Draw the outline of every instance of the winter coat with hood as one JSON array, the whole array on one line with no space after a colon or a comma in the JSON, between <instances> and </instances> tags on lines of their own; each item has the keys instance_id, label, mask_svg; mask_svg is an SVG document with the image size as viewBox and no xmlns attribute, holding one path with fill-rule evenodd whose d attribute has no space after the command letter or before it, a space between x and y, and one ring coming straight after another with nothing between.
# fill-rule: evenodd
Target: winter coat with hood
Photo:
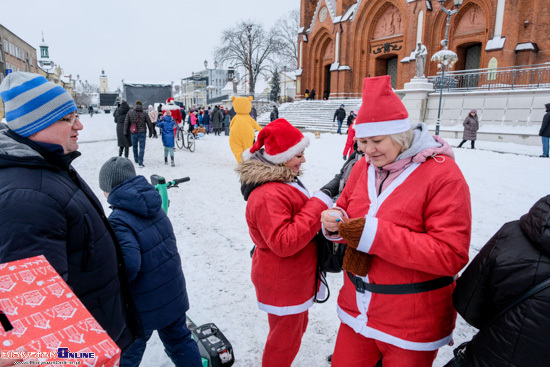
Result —
<instances>
[{"instance_id":1,"label":"winter coat with hood","mask_svg":"<svg viewBox=\"0 0 550 367\"><path fill-rule=\"evenodd\" d=\"M464 319L479 330L468 347L466 353L464 366L506 366L523 367L548 366L550 359L550 348L548 348L548 339L550 327L550 288L545 289L520 303L492 322L490 321L523 293L542 281L550 277L550 196L546 196L538 201L529 211L518 220L505 224L489 241L472 261L458 280L453 296L454 305Z\"/></svg>"},{"instance_id":2,"label":"winter coat with hood","mask_svg":"<svg viewBox=\"0 0 550 367\"><path fill-rule=\"evenodd\" d=\"M543 121L541 127L539 131L539 136L548 137L550 137L550 103L545 105L547 111L543 118Z\"/></svg>"},{"instance_id":3,"label":"winter coat with hood","mask_svg":"<svg viewBox=\"0 0 550 367\"><path fill-rule=\"evenodd\" d=\"M171 324L179 318L189 309L185 280L181 267L181 261L177 248L176 240L171 223L161 206L162 202L161 197L152 185L142 176L135 176L114 187L110 192L107 200L113 210L108 220L111 224L121 245L131 290L143 322L144 330L154 330L163 328Z\"/></svg>"},{"instance_id":4,"label":"winter coat with hood","mask_svg":"<svg viewBox=\"0 0 550 367\"><path fill-rule=\"evenodd\" d=\"M157 125L157 127L161 130L162 142L164 147L174 147L175 145L174 131L177 127L177 124L173 118L169 115L165 115Z\"/></svg>"},{"instance_id":5,"label":"winter coat with hood","mask_svg":"<svg viewBox=\"0 0 550 367\"><path fill-rule=\"evenodd\" d=\"M121 349L127 349L140 331L139 318L130 293L120 246L114 233L107 220L101 204L93 192L70 164L80 153L76 151L65 155L61 146L50 144L39 144L18 135L0 123L0 263L36 256L44 255L94 317Z\"/></svg>"},{"instance_id":6,"label":"winter coat with hood","mask_svg":"<svg viewBox=\"0 0 550 367\"><path fill-rule=\"evenodd\" d=\"M276 165L254 158L262 154L263 149L250 159L239 164L237 171L240 175L243 197L247 200L246 215L250 236L256 247L252 260L252 281L255 287L259 309L278 316L302 313L312 306L315 291L317 256L316 244L314 237L321 227L320 220L321 212L332 206L332 201L327 195L318 191L311 197L306 189L302 186L295 173L283 164Z\"/></svg>"},{"instance_id":7,"label":"winter coat with hood","mask_svg":"<svg viewBox=\"0 0 550 367\"><path fill-rule=\"evenodd\" d=\"M479 128L478 117L476 113L473 117L470 113L469 113L467 117L465 119L463 123L464 128L463 135L463 140L476 140L477 138L477 132Z\"/></svg>"},{"instance_id":8,"label":"winter coat with hood","mask_svg":"<svg viewBox=\"0 0 550 367\"><path fill-rule=\"evenodd\" d=\"M114 115L115 121L117 125L116 129L117 135L118 147L131 147L132 145L129 133L129 131L125 130L125 126L124 121L125 123L126 116L130 110L130 108L127 102L123 101L120 106L116 110Z\"/></svg>"},{"instance_id":9,"label":"winter coat with hood","mask_svg":"<svg viewBox=\"0 0 550 367\"><path fill-rule=\"evenodd\" d=\"M372 262L367 276L361 278L365 283L384 284L405 284L423 282L446 276L454 276L467 264L471 230L471 215L469 190L463 175L454 161L454 155L449 145L441 139L437 141L430 135L426 125L419 124L413 129L414 137L411 147L399 155L394 162L379 168L370 163L367 157L356 163L336 205L344 210L349 218L366 218L362 236L357 250L372 256ZM395 295L357 291L349 277L345 276L344 284L338 298L338 315L343 322L365 337L374 339L409 350L435 350L451 341L456 317L451 298L455 284L426 292L413 294Z\"/></svg>"},{"instance_id":10,"label":"winter coat with hood","mask_svg":"<svg viewBox=\"0 0 550 367\"><path fill-rule=\"evenodd\" d=\"M223 112L221 112L219 108L214 108L211 119L212 119L213 127L215 129L219 129L221 128L221 124L224 118L224 116Z\"/></svg>"},{"instance_id":11,"label":"winter coat with hood","mask_svg":"<svg viewBox=\"0 0 550 367\"><path fill-rule=\"evenodd\" d=\"M137 103L133 110L130 110L126 116L124 123L124 131L129 133L131 124L137 124L137 133L147 133L147 129L151 135L153 132L153 127L151 121L147 112L143 110L143 106Z\"/></svg>"}]
</instances>

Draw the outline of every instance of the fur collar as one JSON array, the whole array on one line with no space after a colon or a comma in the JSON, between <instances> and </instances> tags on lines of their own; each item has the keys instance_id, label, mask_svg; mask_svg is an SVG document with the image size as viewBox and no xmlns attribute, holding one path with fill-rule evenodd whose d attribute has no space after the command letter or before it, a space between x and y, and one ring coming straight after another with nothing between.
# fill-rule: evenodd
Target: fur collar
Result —
<instances>
[{"instance_id":1,"label":"fur collar","mask_svg":"<svg viewBox=\"0 0 550 367\"><path fill-rule=\"evenodd\" d=\"M235 170L239 174L241 183L241 192L246 202L254 189L268 182L275 182L286 183L294 181L301 173L296 174L289 168L282 164L277 165L264 162L257 159L253 159L241 162Z\"/></svg>"}]
</instances>

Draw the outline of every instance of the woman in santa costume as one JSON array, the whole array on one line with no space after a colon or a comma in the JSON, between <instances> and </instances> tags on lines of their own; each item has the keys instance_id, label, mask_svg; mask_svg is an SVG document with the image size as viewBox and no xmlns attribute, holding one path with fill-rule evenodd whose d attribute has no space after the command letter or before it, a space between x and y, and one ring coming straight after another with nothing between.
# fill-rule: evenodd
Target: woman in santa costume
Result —
<instances>
[{"instance_id":1,"label":"woman in santa costume","mask_svg":"<svg viewBox=\"0 0 550 367\"><path fill-rule=\"evenodd\" d=\"M320 220L321 212L333 206L330 197L321 191L317 191L311 196L299 178L301 164L305 162L304 150L309 144L309 139L284 119L277 119L261 130L254 145L243 153L243 159L237 169L240 177L244 199L248 201L246 209L246 217L251 238L255 245L252 261L252 281L255 287L259 309L268 312L269 332L262 359L262 367L289 367L297 354L308 323L308 310L315 301L317 253L314 237L321 227Z\"/></svg>"},{"instance_id":2,"label":"woman in santa costume","mask_svg":"<svg viewBox=\"0 0 550 367\"><path fill-rule=\"evenodd\" d=\"M456 316L451 301L457 273L467 264L471 230L471 213L469 187L454 160L452 149L442 138L430 136L426 125L420 123L411 129L406 109L399 98L392 90L389 76L364 79L362 102L356 121L356 138L366 157L355 165L344 189L336 204L336 210L323 211L322 222L328 238L345 242L347 246L344 262L344 284L339 294L337 310L341 323L332 360L332 367L372 367L381 357L384 367L418 367L431 366L439 348L451 342Z\"/></svg>"}]
</instances>

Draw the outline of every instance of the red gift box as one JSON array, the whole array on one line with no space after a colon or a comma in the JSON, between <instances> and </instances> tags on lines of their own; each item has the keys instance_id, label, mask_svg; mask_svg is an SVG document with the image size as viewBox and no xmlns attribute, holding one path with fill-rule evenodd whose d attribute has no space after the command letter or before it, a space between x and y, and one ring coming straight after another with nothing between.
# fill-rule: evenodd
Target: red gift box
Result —
<instances>
[{"instance_id":1,"label":"red gift box","mask_svg":"<svg viewBox=\"0 0 550 367\"><path fill-rule=\"evenodd\" d=\"M82 366L102 366L115 367L119 365L120 349L89 312L43 255L0 265L0 311L3 323L0 327L0 358L18 357L14 353L25 349L32 354L27 355L31 360L51 363L32 364L38 366L73 366L78 364ZM13 327L10 331L9 323ZM11 356L5 354L13 352Z\"/></svg>"}]
</instances>

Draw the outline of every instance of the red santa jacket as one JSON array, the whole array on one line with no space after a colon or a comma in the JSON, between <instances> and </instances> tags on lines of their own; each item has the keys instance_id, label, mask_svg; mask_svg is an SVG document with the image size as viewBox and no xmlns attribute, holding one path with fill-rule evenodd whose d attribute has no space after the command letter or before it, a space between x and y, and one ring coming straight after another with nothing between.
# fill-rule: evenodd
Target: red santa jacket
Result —
<instances>
[{"instance_id":1,"label":"red santa jacket","mask_svg":"<svg viewBox=\"0 0 550 367\"><path fill-rule=\"evenodd\" d=\"M170 110L172 118L179 124L182 122L182 118L181 114L180 107L176 105L172 102L173 103L168 103L162 106L162 109L163 113L166 111Z\"/></svg>"},{"instance_id":2,"label":"red santa jacket","mask_svg":"<svg viewBox=\"0 0 550 367\"><path fill-rule=\"evenodd\" d=\"M313 239L321 227L320 222L321 212L332 206L331 198L318 190L311 198L306 189L297 183L273 182L273 171L269 172L253 169L255 176L267 181L254 189L248 197L246 215L250 236L256 247L252 260L252 281L255 287L259 308L269 313L280 316L304 312L312 305L315 289L317 254L316 245ZM239 167L254 165L262 168L268 164L257 161L244 161ZM270 166L276 170L282 169L291 170L281 166ZM241 170L241 181L243 181L243 171Z\"/></svg>"},{"instance_id":3,"label":"red santa jacket","mask_svg":"<svg viewBox=\"0 0 550 367\"><path fill-rule=\"evenodd\" d=\"M351 218L366 217L365 226L358 250L371 254L373 258L368 276L362 278L364 282L376 284L402 284L422 282L445 276L453 276L467 264L471 229L471 213L469 189L459 168L450 157L438 156L421 163L412 163L378 197L375 185L376 168L362 160L355 165L343 192L337 202L337 206L343 208ZM455 284L427 292L401 295L390 295L367 292L359 294L347 275L338 298L338 314L341 320L363 336L379 340L408 350L434 350L448 343L452 338L456 316L451 297Z\"/></svg>"}]
</instances>

